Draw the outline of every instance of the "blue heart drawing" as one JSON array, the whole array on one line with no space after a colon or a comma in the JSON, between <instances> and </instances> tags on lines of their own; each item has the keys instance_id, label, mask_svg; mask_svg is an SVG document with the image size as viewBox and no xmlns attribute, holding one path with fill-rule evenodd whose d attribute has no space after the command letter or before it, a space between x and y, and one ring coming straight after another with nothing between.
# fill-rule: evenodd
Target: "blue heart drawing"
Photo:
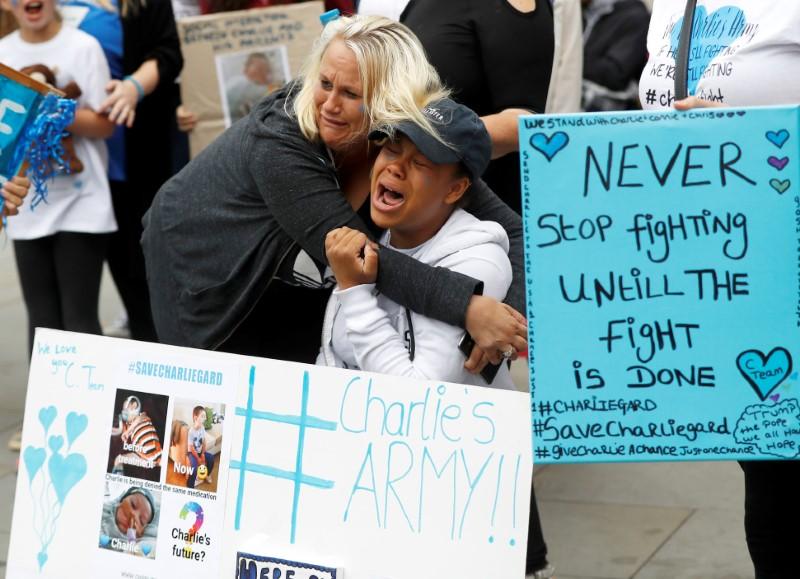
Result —
<instances>
[{"instance_id":1,"label":"blue heart drawing","mask_svg":"<svg viewBox=\"0 0 800 579\"><path fill-rule=\"evenodd\" d=\"M55 419L57 415L57 410L54 406L50 406L45 408L40 409L38 417L40 422L43 426L46 432L47 432Z\"/></svg>"},{"instance_id":2,"label":"blue heart drawing","mask_svg":"<svg viewBox=\"0 0 800 579\"><path fill-rule=\"evenodd\" d=\"M791 184L791 181L787 179L785 180L779 180L774 178L769 181L770 186L777 192L781 194L785 193L789 188Z\"/></svg>"},{"instance_id":3,"label":"blue heart drawing","mask_svg":"<svg viewBox=\"0 0 800 579\"><path fill-rule=\"evenodd\" d=\"M108 546L110 542L110 537L106 536L108 535L101 534L99 538L99 542L100 546L104 548Z\"/></svg>"},{"instance_id":4,"label":"blue heart drawing","mask_svg":"<svg viewBox=\"0 0 800 579\"><path fill-rule=\"evenodd\" d=\"M48 445L53 453L57 453L62 448L64 440L62 436L50 436L48 440Z\"/></svg>"},{"instance_id":5,"label":"blue heart drawing","mask_svg":"<svg viewBox=\"0 0 800 579\"><path fill-rule=\"evenodd\" d=\"M39 566L40 572L47 561L48 559L47 553L43 551L42 551L37 554L37 560L39 564Z\"/></svg>"},{"instance_id":6,"label":"blue heart drawing","mask_svg":"<svg viewBox=\"0 0 800 579\"><path fill-rule=\"evenodd\" d=\"M742 352L737 358L736 362L738 369L763 402L790 374L792 369L792 359L790 353L784 347L775 347L766 357L761 351L753 349Z\"/></svg>"},{"instance_id":7,"label":"blue heart drawing","mask_svg":"<svg viewBox=\"0 0 800 579\"><path fill-rule=\"evenodd\" d=\"M87 465L85 457L81 454L73 453L65 457L59 454L52 454L48 462L48 468L52 484L59 502L63 504L64 500L72 488L85 476L87 469Z\"/></svg>"},{"instance_id":8,"label":"blue heart drawing","mask_svg":"<svg viewBox=\"0 0 800 579\"><path fill-rule=\"evenodd\" d=\"M153 548L151 544L146 543L141 545L141 549L145 556L149 556L149 555Z\"/></svg>"},{"instance_id":9,"label":"blue heart drawing","mask_svg":"<svg viewBox=\"0 0 800 579\"><path fill-rule=\"evenodd\" d=\"M23 458L29 478L29 482L31 482L42 466L46 457L46 450L43 448L38 448L31 446L25 448L23 454Z\"/></svg>"},{"instance_id":10,"label":"blue heart drawing","mask_svg":"<svg viewBox=\"0 0 800 579\"><path fill-rule=\"evenodd\" d=\"M565 148L569 142L569 136L560 130L549 137L543 133L536 133L531 136L530 141L531 146L543 154L547 158L548 162L552 160L558 152Z\"/></svg>"},{"instance_id":11,"label":"blue heart drawing","mask_svg":"<svg viewBox=\"0 0 800 579\"><path fill-rule=\"evenodd\" d=\"M69 445L70 448L73 443L86 429L88 425L88 419L86 415L73 412L69 412L66 418L66 430L68 447Z\"/></svg>"},{"instance_id":12,"label":"blue heart drawing","mask_svg":"<svg viewBox=\"0 0 800 579\"><path fill-rule=\"evenodd\" d=\"M788 139L790 135L786 129L782 129L778 131L767 131L765 135L766 139L771 143L781 149L785 143Z\"/></svg>"},{"instance_id":13,"label":"blue heart drawing","mask_svg":"<svg viewBox=\"0 0 800 579\"><path fill-rule=\"evenodd\" d=\"M694 95L700 80L713 59L743 34L745 29L745 15L741 9L733 6L724 6L709 14L704 6L697 6L693 23L687 80L688 94ZM674 26L671 37L671 48L672 54L677 54L678 43L683 23L682 17ZM715 34L707 34L712 28Z\"/></svg>"}]
</instances>

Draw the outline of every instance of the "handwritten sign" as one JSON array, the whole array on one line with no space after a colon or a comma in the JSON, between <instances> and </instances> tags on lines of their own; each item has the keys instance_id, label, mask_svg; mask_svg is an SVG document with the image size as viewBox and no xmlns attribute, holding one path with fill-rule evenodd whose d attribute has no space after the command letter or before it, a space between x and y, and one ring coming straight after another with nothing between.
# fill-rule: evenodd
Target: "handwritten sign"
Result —
<instances>
[{"instance_id":1,"label":"handwritten sign","mask_svg":"<svg viewBox=\"0 0 800 579\"><path fill-rule=\"evenodd\" d=\"M198 116L198 124L190 134L191 153L193 158L228 126L246 114L255 102L298 74L304 60L321 32L319 17L323 10L323 2L316 1L299 4L230 12L186 18L178 21L180 40L186 63L181 76L182 99L186 108Z\"/></svg>"},{"instance_id":2,"label":"handwritten sign","mask_svg":"<svg viewBox=\"0 0 800 579\"><path fill-rule=\"evenodd\" d=\"M567 462L744 459L791 459L800 457L800 388L796 365L800 359L800 119L797 108L703 109L699 110L522 118L520 133L528 291L533 436L536 462Z\"/></svg>"},{"instance_id":3,"label":"handwritten sign","mask_svg":"<svg viewBox=\"0 0 800 579\"><path fill-rule=\"evenodd\" d=\"M32 358L8 564L8 578L82 576L205 577L238 576L301 577L342 577L353 579L471 577L523 575L532 466L526 393L409 379L39 329Z\"/></svg>"}]
</instances>

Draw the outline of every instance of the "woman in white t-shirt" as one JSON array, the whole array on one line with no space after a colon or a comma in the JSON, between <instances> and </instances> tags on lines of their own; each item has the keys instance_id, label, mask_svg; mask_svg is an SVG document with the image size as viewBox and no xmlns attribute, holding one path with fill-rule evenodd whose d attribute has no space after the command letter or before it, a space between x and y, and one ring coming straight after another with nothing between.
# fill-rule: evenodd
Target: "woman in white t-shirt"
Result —
<instances>
[{"instance_id":1,"label":"woman in white t-shirt","mask_svg":"<svg viewBox=\"0 0 800 579\"><path fill-rule=\"evenodd\" d=\"M101 330L97 311L102 267L109 234L117 229L106 175L107 157L104 139L112 134L114 125L107 117L98 113L110 78L108 65L98 42L87 34L62 24L55 5L56 0L42 0L36 4L1 0L2 7L13 12L20 29L0 39L0 61L16 69L38 64L46 65L55 75L57 86L65 86L74 80L81 90L74 122L68 129L74 138L75 155L83 165L82 171L56 177L50 182L46 202L27 204L14 219L8 221L7 231L14 244L15 256L29 321L29 346L32 350L33 332L36 326L99 334Z\"/></svg>"},{"instance_id":2,"label":"woman in white t-shirt","mask_svg":"<svg viewBox=\"0 0 800 579\"><path fill-rule=\"evenodd\" d=\"M800 104L800 0L698 0L694 14L687 72L688 98L676 102L674 91L677 49L686 3L680 0L655 0L648 35L649 61L643 72L640 83L640 98L644 109L676 108L682 110L696 107ZM756 579L788 579L800 576L795 553L800 521L800 461L751 461L740 463L745 474L745 527L749 551L755 567Z\"/></svg>"}]
</instances>

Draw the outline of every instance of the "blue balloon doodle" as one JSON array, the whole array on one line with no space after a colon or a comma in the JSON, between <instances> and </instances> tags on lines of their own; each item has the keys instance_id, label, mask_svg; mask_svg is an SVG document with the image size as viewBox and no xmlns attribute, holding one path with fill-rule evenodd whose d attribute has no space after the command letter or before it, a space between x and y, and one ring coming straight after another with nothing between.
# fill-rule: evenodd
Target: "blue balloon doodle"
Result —
<instances>
[{"instance_id":1,"label":"blue balloon doodle","mask_svg":"<svg viewBox=\"0 0 800 579\"><path fill-rule=\"evenodd\" d=\"M687 83L689 95L694 95L698 85L706 70L716 56L720 54L742 35L745 30L745 14L740 8L732 6L724 6L709 14L704 6L698 6L695 12L691 38L691 50L689 56ZM674 27L671 38L671 48L672 54L676 54L683 21L682 17ZM721 23L721 28L718 33L710 34L706 31L712 28L709 24ZM737 22L742 24L736 27Z\"/></svg>"},{"instance_id":2,"label":"blue balloon doodle","mask_svg":"<svg viewBox=\"0 0 800 579\"><path fill-rule=\"evenodd\" d=\"M547 159L549 163L556 155L556 154L566 147L569 142L569 136L561 130L548 137L545 133L536 133L531 136L530 143L532 147L543 154Z\"/></svg>"},{"instance_id":3,"label":"blue balloon doodle","mask_svg":"<svg viewBox=\"0 0 800 579\"><path fill-rule=\"evenodd\" d=\"M777 147L781 149L790 136L789 132L785 129L782 129L778 131L767 131L765 135L766 139L771 143Z\"/></svg>"},{"instance_id":4,"label":"blue balloon doodle","mask_svg":"<svg viewBox=\"0 0 800 579\"><path fill-rule=\"evenodd\" d=\"M48 445L53 453L57 453L62 448L64 440L62 436L50 436L48 440Z\"/></svg>"},{"instance_id":5,"label":"blue balloon doodle","mask_svg":"<svg viewBox=\"0 0 800 579\"><path fill-rule=\"evenodd\" d=\"M33 504L32 528L38 539L39 545L36 557L40 572L48 560L48 549L57 532L59 519L65 502L72 489L85 477L87 470L87 462L84 454L74 453L61 454L65 439L62 434L47 435L59 414L55 405L39 409L38 418L44 430L41 447L30 445L26 446L23 452L23 463L28 476L29 490ZM88 417L71 411L65 419L65 431L68 448L72 445L88 427ZM43 468L46 461L47 469Z\"/></svg>"},{"instance_id":6,"label":"blue balloon doodle","mask_svg":"<svg viewBox=\"0 0 800 579\"><path fill-rule=\"evenodd\" d=\"M23 458L29 477L29 484L42 466L46 458L46 452L44 448L36 448L28 445L23 452Z\"/></svg>"},{"instance_id":7,"label":"blue balloon doodle","mask_svg":"<svg viewBox=\"0 0 800 579\"><path fill-rule=\"evenodd\" d=\"M775 347L766 357L761 351L753 349L742 352L736 359L738 369L763 402L790 374L792 369L792 358L788 350L782 347Z\"/></svg>"},{"instance_id":8,"label":"blue balloon doodle","mask_svg":"<svg viewBox=\"0 0 800 579\"><path fill-rule=\"evenodd\" d=\"M40 409L38 416L40 422L43 426L46 434L48 432L50 427L55 419L57 414L57 410L54 406L50 406L45 408Z\"/></svg>"},{"instance_id":9,"label":"blue balloon doodle","mask_svg":"<svg viewBox=\"0 0 800 579\"><path fill-rule=\"evenodd\" d=\"M73 442L85 431L88 425L88 419L86 415L74 412L70 412L66 418L66 431L68 448L72 446Z\"/></svg>"}]
</instances>

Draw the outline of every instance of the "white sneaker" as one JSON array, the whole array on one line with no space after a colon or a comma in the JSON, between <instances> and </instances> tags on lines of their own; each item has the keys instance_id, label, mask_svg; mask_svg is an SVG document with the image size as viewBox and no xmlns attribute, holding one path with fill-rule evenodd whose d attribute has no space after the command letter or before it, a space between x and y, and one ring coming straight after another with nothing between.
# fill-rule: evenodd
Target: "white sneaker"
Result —
<instances>
[{"instance_id":1,"label":"white sneaker","mask_svg":"<svg viewBox=\"0 0 800 579\"><path fill-rule=\"evenodd\" d=\"M111 324L103 328L103 334L108 337L125 338L130 338L130 331L127 313L125 310L121 310L117 316Z\"/></svg>"},{"instance_id":2,"label":"white sneaker","mask_svg":"<svg viewBox=\"0 0 800 579\"><path fill-rule=\"evenodd\" d=\"M14 433L11 437L8 442L8 449L13 452L20 452L21 448L22 430L20 429Z\"/></svg>"},{"instance_id":3,"label":"white sneaker","mask_svg":"<svg viewBox=\"0 0 800 579\"><path fill-rule=\"evenodd\" d=\"M526 574L525 579L555 579L555 568L552 564L548 563L545 567L536 571L532 573Z\"/></svg>"}]
</instances>

